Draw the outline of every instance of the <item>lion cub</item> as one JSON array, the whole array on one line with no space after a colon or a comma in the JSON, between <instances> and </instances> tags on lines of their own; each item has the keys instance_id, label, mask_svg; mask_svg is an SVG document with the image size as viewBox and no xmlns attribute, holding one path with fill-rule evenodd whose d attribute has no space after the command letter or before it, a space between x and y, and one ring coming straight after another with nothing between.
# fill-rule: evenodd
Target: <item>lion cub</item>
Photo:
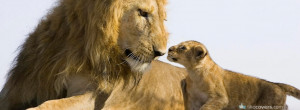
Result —
<instances>
[{"instance_id":1,"label":"lion cub","mask_svg":"<svg viewBox=\"0 0 300 110\"><path fill-rule=\"evenodd\" d=\"M226 70L223 69L214 62L209 55L207 50L204 45L196 41L187 41L179 44L170 48L168 54L168 60L181 64L186 67L189 74L186 79L187 84L186 89L188 95L187 98L187 108L190 110L238 110L240 104L247 105L252 105L247 107L247 109L256 109L250 107L264 107L264 109L275 109L279 110L281 109L285 109L286 94L291 95L299 99L300 99L300 91L296 88L286 84L269 82L264 80L249 76Z\"/></svg>"}]
</instances>

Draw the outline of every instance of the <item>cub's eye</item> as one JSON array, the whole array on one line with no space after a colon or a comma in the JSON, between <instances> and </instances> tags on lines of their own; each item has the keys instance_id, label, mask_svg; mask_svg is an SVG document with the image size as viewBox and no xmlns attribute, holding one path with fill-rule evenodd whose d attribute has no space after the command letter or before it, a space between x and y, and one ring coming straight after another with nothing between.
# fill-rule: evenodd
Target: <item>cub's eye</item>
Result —
<instances>
[{"instance_id":1,"label":"cub's eye","mask_svg":"<svg viewBox=\"0 0 300 110\"><path fill-rule=\"evenodd\" d=\"M184 46L180 46L179 49L182 50L186 50L186 47Z\"/></svg>"},{"instance_id":2,"label":"cub's eye","mask_svg":"<svg viewBox=\"0 0 300 110\"><path fill-rule=\"evenodd\" d=\"M198 51L197 54L197 56L202 56L204 52L202 51Z\"/></svg>"},{"instance_id":3,"label":"cub's eye","mask_svg":"<svg viewBox=\"0 0 300 110\"><path fill-rule=\"evenodd\" d=\"M146 12L140 9L138 9L139 15L144 17L148 17L148 12Z\"/></svg>"}]
</instances>

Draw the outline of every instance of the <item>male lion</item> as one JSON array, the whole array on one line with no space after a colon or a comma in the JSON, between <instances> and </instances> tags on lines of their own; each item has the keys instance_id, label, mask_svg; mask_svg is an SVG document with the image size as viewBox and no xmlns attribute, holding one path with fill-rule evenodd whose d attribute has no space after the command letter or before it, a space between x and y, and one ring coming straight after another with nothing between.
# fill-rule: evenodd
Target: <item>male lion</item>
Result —
<instances>
[{"instance_id":1,"label":"male lion","mask_svg":"<svg viewBox=\"0 0 300 110\"><path fill-rule=\"evenodd\" d=\"M16 59L15 64L11 71L9 72L7 81L1 93L0 105L2 110L24 109L42 104L40 108L59 109L65 109L65 107L70 107L67 109L93 109L94 105L99 108L105 107L105 109L122 108L126 107L129 109L143 109L147 108L152 109L183 109L183 94L181 88L181 81L185 75L184 70L161 62L152 61L165 53L168 33L165 31L164 22L166 15L164 7L167 2L164 0L61 0L57 6L45 17L31 34L22 46L19 54ZM138 76L149 70L142 78ZM150 68L151 63L155 64ZM59 100L50 100L52 99L61 99Z\"/></svg>"},{"instance_id":2,"label":"male lion","mask_svg":"<svg viewBox=\"0 0 300 110\"><path fill-rule=\"evenodd\" d=\"M188 97L187 105L189 110L238 110L241 103L248 105L257 106L265 106L265 109L271 110L280 109L280 110L285 109L285 103L287 94L295 97L300 99L300 91L296 88L286 84L279 83L275 83L253 77L230 71L223 69L214 62L211 58L206 47L202 44L196 41L186 41L174 46L169 49L168 60L181 64L187 69L188 73L187 80L187 85L186 89L187 91ZM251 107L246 109L252 109Z\"/></svg>"}]
</instances>

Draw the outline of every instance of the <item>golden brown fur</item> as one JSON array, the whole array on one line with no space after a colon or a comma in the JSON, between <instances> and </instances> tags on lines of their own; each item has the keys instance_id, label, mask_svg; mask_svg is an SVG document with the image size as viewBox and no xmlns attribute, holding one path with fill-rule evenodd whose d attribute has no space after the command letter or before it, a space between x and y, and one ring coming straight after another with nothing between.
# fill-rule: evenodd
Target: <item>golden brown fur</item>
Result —
<instances>
[{"instance_id":1,"label":"golden brown fur","mask_svg":"<svg viewBox=\"0 0 300 110\"><path fill-rule=\"evenodd\" d=\"M194 41L187 41L179 44L170 48L168 58L171 61L179 63L183 65L187 68L188 72L187 83L188 103L187 105L190 110L232 110L238 110L240 104L256 106L269 106L274 107L276 106L283 107L278 109L284 109L285 105L286 98L286 94L291 95L299 99L300 99L300 91L294 87L285 84L268 82L264 80L230 71L223 69L216 64L211 58L207 50L204 45L198 42ZM269 109L276 109L274 108L266 108Z\"/></svg>"},{"instance_id":2,"label":"golden brown fur","mask_svg":"<svg viewBox=\"0 0 300 110\"><path fill-rule=\"evenodd\" d=\"M87 91L93 91L97 88L98 92L110 94L113 90L120 82L129 83L136 83L140 75L149 68L152 60L164 54L167 40L167 33L164 26L164 21L166 17L164 7L167 1L161 0L67 0L61 0L58 4L40 23L27 39L20 49L20 52L15 61L15 65L9 73L7 81L1 93L0 105L2 109L21 109L36 106L48 100L68 97L72 98L71 96L85 93ZM76 78L72 77L79 77L83 76L89 79L87 85L98 85L96 86L88 86L88 88L71 86ZM70 88L74 89L70 94ZM75 91L79 92L71 93Z\"/></svg>"}]
</instances>

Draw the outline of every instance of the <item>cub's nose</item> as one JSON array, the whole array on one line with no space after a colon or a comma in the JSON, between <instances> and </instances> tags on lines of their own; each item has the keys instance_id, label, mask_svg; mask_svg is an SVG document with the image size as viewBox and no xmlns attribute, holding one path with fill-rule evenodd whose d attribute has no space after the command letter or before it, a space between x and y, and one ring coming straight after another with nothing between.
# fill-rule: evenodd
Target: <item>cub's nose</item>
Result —
<instances>
[{"instance_id":1,"label":"cub's nose","mask_svg":"<svg viewBox=\"0 0 300 110\"><path fill-rule=\"evenodd\" d=\"M165 53L160 51L154 50L154 55L155 57L159 56L163 56Z\"/></svg>"},{"instance_id":2,"label":"cub's nose","mask_svg":"<svg viewBox=\"0 0 300 110\"><path fill-rule=\"evenodd\" d=\"M170 52L175 50L175 47L173 46L171 47L170 47L168 51Z\"/></svg>"}]
</instances>

